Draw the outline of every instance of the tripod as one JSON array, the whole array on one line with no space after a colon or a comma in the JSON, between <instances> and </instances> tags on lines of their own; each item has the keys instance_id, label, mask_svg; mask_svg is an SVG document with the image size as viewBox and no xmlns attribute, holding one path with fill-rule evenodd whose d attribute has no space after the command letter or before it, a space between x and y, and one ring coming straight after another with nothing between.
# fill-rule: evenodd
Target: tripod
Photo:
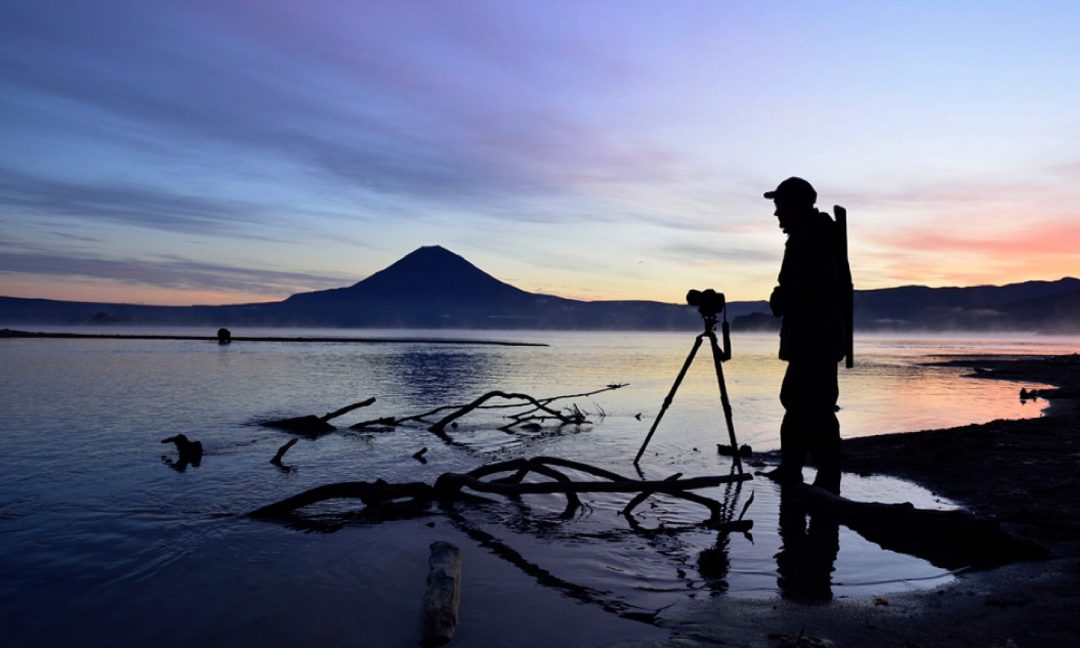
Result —
<instances>
[{"instance_id":1,"label":"tripod","mask_svg":"<svg viewBox=\"0 0 1080 648\"><path fill-rule=\"evenodd\" d=\"M662 406L633 462L636 467L664 415L671 404L676 393L704 340L709 340L713 358L713 362L719 386L721 402L733 455L734 465L740 476L743 472L734 430L731 407L721 363L731 358L731 350L729 326L725 316L722 323L723 351L719 346L716 335L717 313L702 311L704 331L696 336L693 346L662 405Z\"/></svg>"}]
</instances>

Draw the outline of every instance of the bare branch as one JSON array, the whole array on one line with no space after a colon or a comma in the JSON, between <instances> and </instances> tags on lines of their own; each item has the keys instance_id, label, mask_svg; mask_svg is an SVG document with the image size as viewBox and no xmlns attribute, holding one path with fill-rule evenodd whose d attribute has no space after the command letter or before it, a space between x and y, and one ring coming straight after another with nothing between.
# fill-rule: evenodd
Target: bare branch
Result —
<instances>
[{"instance_id":1,"label":"bare branch","mask_svg":"<svg viewBox=\"0 0 1080 648\"><path fill-rule=\"evenodd\" d=\"M274 457L268 462L277 466L282 467L282 459L288 450L299 441L299 438L294 437L280 447Z\"/></svg>"},{"instance_id":2,"label":"bare branch","mask_svg":"<svg viewBox=\"0 0 1080 648\"><path fill-rule=\"evenodd\" d=\"M454 405L443 405L418 414L393 417L382 417L356 423L348 429L359 430L375 426L389 426L394 427L411 422L425 422L427 418L446 412L450 412L428 429L448 441L445 431L446 426L458 418L474 410L487 410L529 408L521 412L510 413L506 416L512 421L498 429L508 431L518 423L531 420L542 421L553 418L558 420L563 424L587 424L587 414L574 404L563 413L549 407L550 403L566 399L587 397L625 387L627 383L614 383L598 389L576 394L560 395L541 398L535 398L527 394L507 393L500 390L489 392L469 403ZM501 397L507 400L520 402L488 403L494 397ZM597 406L601 416L606 416L601 407Z\"/></svg>"},{"instance_id":3,"label":"bare branch","mask_svg":"<svg viewBox=\"0 0 1080 648\"><path fill-rule=\"evenodd\" d=\"M509 393L498 390L494 390L483 395L466 405L451 413L429 427L430 431L440 436L445 435L445 427L458 418L476 409L492 398L501 398L509 400L523 400L533 404L536 408L545 412L566 424L574 423L574 420L541 404L538 400L529 395L520 393Z\"/></svg>"},{"instance_id":4,"label":"bare branch","mask_svg":"<svg viewBox=\"0 0 1080 648\"><path fill-rule=\"evenodd\" d=\"M348 405L332 412L326 414L319 419L325 423L332 419L336 418L356 409L372 405L377 400L373 397L372 397L362 401Z\"/></svg>"}]
</instances>

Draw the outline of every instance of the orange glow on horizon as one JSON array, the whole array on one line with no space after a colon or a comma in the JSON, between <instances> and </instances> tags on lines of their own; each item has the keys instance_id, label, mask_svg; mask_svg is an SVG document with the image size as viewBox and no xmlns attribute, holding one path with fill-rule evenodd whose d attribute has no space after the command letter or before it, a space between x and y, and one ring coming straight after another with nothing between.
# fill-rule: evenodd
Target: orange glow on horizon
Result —
<instances>
[{"instance_id":1,"label":"orange glow on horizon","mask_svg":"<svg viewBox=\"0 0 1080 648\"><path fill-rule=\"evenodd\" d=\"M113 303L166 306L224 305L279 301L289 295L279 297L219 291L206 291L190 289L172 289L148 286L137 286L101 281L78 281L38 280L23 278L11 278L0 283L0 296L36 299L100 303Z\"/></svg>"},{"instance_id":2,"label":"orange glow on horizon","mask_svg":"<svg viewBox=\"0 0 1080 648\"><path fill-rule=\"evenodd\" d=\"M878 250L867 255L880 274L892 279L892 285L915 284L934 286L966 286L992 284L996 285L1034 280L1053 280L1080 275L1080 223L1030 221L1010 231L996 232L991 236L977 234L960 236L933 226L915 227L872 236L869 240Z\"/></svg>"}]
</instances>

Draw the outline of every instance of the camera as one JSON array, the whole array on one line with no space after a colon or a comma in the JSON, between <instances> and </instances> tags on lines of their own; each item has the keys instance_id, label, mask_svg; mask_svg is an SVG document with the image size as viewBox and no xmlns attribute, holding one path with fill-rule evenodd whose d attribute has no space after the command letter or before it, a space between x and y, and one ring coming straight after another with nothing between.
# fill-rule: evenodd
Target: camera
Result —
<instances>
[{"instance_id":1,"label":"camera","mask_svg":"<svg viewBox=\"0 0 1080 648\"><path fill-rule=\"evenodd\" d=\"M712 289L707 289L703 291L694 290L692 289L686 294L686 303L691 306L697 306L699 312L703 317L710 318L715 318L718 313L724 310L725 306L725 297L723 293L719 293Z\"/></svg>"}]
</instances>

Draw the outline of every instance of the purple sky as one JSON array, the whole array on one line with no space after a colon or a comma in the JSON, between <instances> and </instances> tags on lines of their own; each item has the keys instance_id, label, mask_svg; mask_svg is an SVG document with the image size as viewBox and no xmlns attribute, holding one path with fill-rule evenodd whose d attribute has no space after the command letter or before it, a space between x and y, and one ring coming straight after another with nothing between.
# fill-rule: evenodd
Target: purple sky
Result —
<instances>
[{"instance_id":1,"label":"purple sky","mask_svg":"<svg viewBox=\"0 0 1080 648\"><path fill-rule=\"evenodd\" d=\"M993 283L1080 275L1080 6L1073 2L830 3L620 2L8 2L0 13L0 295L156 303L216 303L278 299L295 292L351 284L422 245L441 244L519 288L582 298L644 298L678 302L688 287L714 286L735 299L764 299L775 279L784 240L761 193L789 175L803 175L817 185L823 209L840 202L850 209L853 270L858 287Z\"/></svg>"}]
</instances>

